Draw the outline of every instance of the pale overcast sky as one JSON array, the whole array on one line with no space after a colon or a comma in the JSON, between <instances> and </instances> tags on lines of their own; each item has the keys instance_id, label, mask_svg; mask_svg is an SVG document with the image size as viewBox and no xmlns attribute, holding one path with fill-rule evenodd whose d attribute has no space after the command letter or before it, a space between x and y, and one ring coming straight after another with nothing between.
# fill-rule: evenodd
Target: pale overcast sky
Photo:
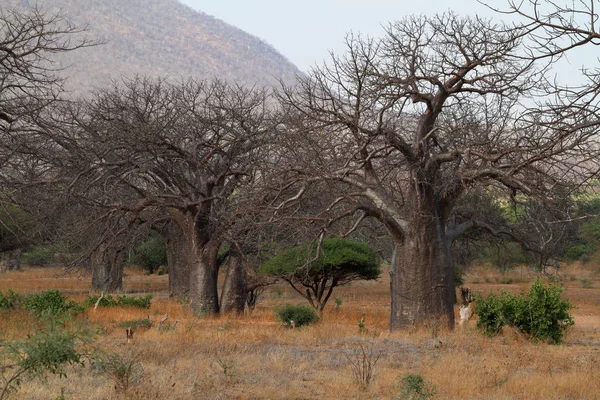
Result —
<instances>
[{"instance_id":1,"label":"pale overcast sky","mask_svg":"<svg viewBox=\"0 0 600 400\"><path fill-rule=\"evenodd\" d=\"M382 36L382 25L412 14L428 14L446 11L450 9L461 15L474 14L493 16L492 12L475 0L306 0L299 1L278 0L179 0L193 8L222 20L266 41L302 70L306 71L311 67L327 58L329 49L340 55L344 50L343 42L346 34L351 31L375 37ZM506 4L505 0L489 0L488 3L502 5Z\"/></svg>"},{"instance_id":2,"label":"pale overcast sky","mask_svg":"<svg viewBox=\"0 0 600 400\"><path fill-rule=\"evenodd\" d=\"M339 55L345 53L344 38L348 32L359 33L373 37L381 37L384 25L412 14L433 14L451 10L460 15L477 15L510 22L511 16L498 14L476 0L304 0L300 1L278 0L179 0L191 7L222 20L266 41L273 46L301 70L306 72L312 67L329 59L329 50ZM556 77L560 82L578 85L585 82L581 72L582 66L595 68L599 65L600 47L586 46L571 53L552 69ZM486 4L507 10L508 0L483 0ZM554 0L560 3L569 3L573 0Z\"/></svg>"}]
</instances>

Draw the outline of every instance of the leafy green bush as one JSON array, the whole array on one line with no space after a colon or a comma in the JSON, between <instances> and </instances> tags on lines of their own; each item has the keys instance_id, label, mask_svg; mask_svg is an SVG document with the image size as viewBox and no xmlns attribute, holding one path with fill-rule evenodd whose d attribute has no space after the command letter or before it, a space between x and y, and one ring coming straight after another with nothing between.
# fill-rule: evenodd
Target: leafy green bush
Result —
<instances>
[{"instance_id":1,"label":"leafy green bush","mask_svg":"<svg viewBox=\"0 0 600 400\"><path fill-rule=\"evenodd\" d=\"M82 311L82 307L78 303L68 299L61 293L57 290L49 290L43 292L26 295L23 299L22 303L22 307L34 317L39 317L45 314L60 315L69 312L77 313Z\"/></svg>"},{"instance_id":2,"label":"leafy green bush","mask_svg":"<svg viewBox=\"0 0 600 400\"><path fill-rule=\"evenodd\" d=\"M583 244L579 244L571 246L567 249L563 255L565 259L570 261L583 260L585 261L586 256L589 256L591 249L587 245Z\"/></svg>"},{"instance_id":3,"label":"leafy green bush","mask_svg":"<svg viewBox=\"0 0 600 400\"><path fill-rule=\"evenodd\" d=\"M64 365L82 363L82 353L78 349L81 339L76 333L54 330L49 332L39 332L21 341L0 341L0 400L7 398L10 394L16 392L23 381L27 377L44 377L47 373L65 377Z\"/></svg>"},{"instance_id":4,"label":"leafy green bush","mask_svg":"<svg viewBox=\"0 0 600 400\"><path fill-rule=\"evenodd\" d=\"M6 292L8 293L4 294L0 291L0 310L5 309L14 309L19 303L21 299L21 296L20 296L10 289Z\"/></svg>"},{"instance_id":5,"label":"leafy green bush","mask_svg":"<svg viewBox=\"0 0 600 400\"><path fill-rule=\"evenodd\" d=\"M120 296L114 297L110 295L106 295L100 300L99 307L133 307L147 309L151 306L152 295L148 295L139 297L127 296ZM89 295L87 300L83 304L88 307L95 305L98 300L101 296L93 295Z\"/></svg>"},{"instance_id":6,"label":"leafy green bush","mask_svg":"<svg viewBox=\"0 0 600 400\"><path fill-rule=\"evenodd\" d=\"M160 266L167 264L167 258L166 245L163 237L157 234L154 234L137 246L134 250L133 256L131 261L132 263L140 266L151 273L155 272Z\"/></svg>"},{"instance_id":7,"label":"leafy green bush","mask_svg":"<svg viewBox=\"0 0 600 400\"><path fill-rule=\"evenodd\" d=\"M288 304L280 308L275 311L277 318L282 322L288 327L292 327L292 320L295 327L299 327L311 324L316 322L319 318L317 313L315 309L309 306L293 305Z\"/></svg>"},{"instance_id":8,"label":"leafy green bush","mask_svg":"<svg viewBox=\"0 0 600 400\"><path fill-rule=\"evenodd\" d=\"M504 292L499 297L491 294L485 299L479 296L476 303L475 312L479 317L477 326L489 335L494 335L500 332L504 325L512 326L525 333L534 339L548 341L552 343L558 343L562 340L565 330L574 324L573 317L568 313L572 307L570 303L561 299L562 288L554 284L546 286L541 279L537 279L531 286L527 294L522 293L517 297Z\"/></svg>"},{"instance_id":9,"label":"leafy green bush","mask_svg":"<svg viewBox=\"0 0 600 400\"><path fill-rule=\"evenodd\" d=\"M436 391L435 387L426 384L424 380L420 375L414 374L408 374L402 378L399 387L400 391L400 395L396 400L424 400L432 398L435 396Z\"/></svg>"},{"instance_id":10,"label":"leafy green bush","mask_svg":"<svg viewBox=\"0 0 600 400\"><path fill-rule=\"evenodd\" d=\"M28 265L35 266L45 266L54 263L55 259L55 252L53 247L47 246L39 246L25 252L21 256L21 262Z\"/></svg>"}]
</instances>

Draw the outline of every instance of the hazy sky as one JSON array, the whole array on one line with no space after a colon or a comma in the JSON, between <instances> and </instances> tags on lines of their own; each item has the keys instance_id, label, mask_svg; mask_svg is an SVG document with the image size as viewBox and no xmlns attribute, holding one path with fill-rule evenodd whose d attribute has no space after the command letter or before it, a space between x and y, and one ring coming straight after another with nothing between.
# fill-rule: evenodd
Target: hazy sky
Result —
<instances>
[{"instance_id":1,"label":"hazy sky","mask_svg":"<svg viewBox=\"0 0 600 400\"><path fill-rule=\"evenodd\" d=\"M218 18L268 42L297 66L304 71L327 58L331 49L338 55L344 52L343 42L346 34L351 31L378 37L382 35L382 25L412 14L428 14L446 11L450 9L460 14L477 14L490 16L494 13L474 0L294 0L179 0L195 9ZM491 0L487 2L502 5L506 4L505 0Z\"/></svg>"}]
</instances>

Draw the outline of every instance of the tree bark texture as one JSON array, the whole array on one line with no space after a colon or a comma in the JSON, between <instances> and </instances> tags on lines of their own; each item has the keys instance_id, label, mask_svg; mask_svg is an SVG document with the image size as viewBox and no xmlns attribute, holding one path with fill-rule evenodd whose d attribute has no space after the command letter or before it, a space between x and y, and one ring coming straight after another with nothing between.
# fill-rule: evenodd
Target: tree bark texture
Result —
<instances>
[{"instance_id":1,"label":"tree bark texture","mask_svg":"<svg viewBox=\"0 0 600 400\"><path fill-rule=\"evenodd\" d=\"M453 296L454 288L454 271L449 249L449 244L446 238L444 225L438 216L432 215L418 215L411 223L410 229L402 240L395 240L396 249L391 266L391 306L390 329L395 330L409 328L435 320L444 320L450 327L454 326Z\"/></svg>"},{"instance_id":2,"label":"tree bark texture","mask_svg":"<svg viewBox=\"0 0 600 400\"><path fill-rule=\"evenodd\" d=\"M218 314L220 310L218 292L218 276L219 268L217 257L221 242L213 239L214 227L210 215L210 205L204 204L205 208L196 209L192 208L184 211L170 208L169 213L172 219L179 227L183 236L181 243L185 243L188 249L182 253L184 257L189 255L189 296L190 308L193 314L199 316Z\"/></svg>"},{"instance_id":3,"label":"tree bark texture","mask_svg":"<svg viewBox=\"0 0 600 400\"><path fill-rule=\"evenodd\" d=\"M125 263L125 258L126 252L124 248L115 248L111 246L102 245L98 251L94 261L92 263L92 286L93 290L108 292L116 292L122 290L123 286L123 271Z\"/></svg>"},{"instance_id":4,"label":"tree bark texture","mask_svg":"<svg viewBox=\"0 0 600 400\"><path fill-rule=\"evenodd\" d=\"M194 244L194 258L190 273L190 305L192 313L198 316L218 314L220 310L218 298L218 274L219 268L217 264L217 257L221 242L216 241L210 241L201 246Z\"/></svg>"},{"instance_id":5,"label":"tree bark texture","mask_svg":"<svg viewBox=\"0 0 600 400\"><path fill-rule=\"evenodd\" d=\"M246 275L243 262L243 258L237 249L232 248L230 251L227 267L227 272L225 277L222 295L221 310L224 313L228 313L243 314L244 312L248 292Z\"/></svg>"},{"instance_id":6,"label":"tree bark texture","mask_svg":"<svg viewBox=\"0 0 600 400\"><path fill-rule=\"evenodd\" d=\"M180 299L187 299L190 291L190 272L191 256L189 252L191 247L188 243L183 231L181 227L176 222L170 222L168 229L166 244L169 282L169 294Z\"/></svg>"},{"instance_id":7,"label":"tree bark texture","mask_svg":"<svg viewBox=\"0 0 600 400\"><path fill-rule=\"evenodd\" d=\"M22 251L19 247L16 249L10 250L0 253L0 272L4 272L14 270L21 270L20 258Z\"/></svg>"}]
</instances>

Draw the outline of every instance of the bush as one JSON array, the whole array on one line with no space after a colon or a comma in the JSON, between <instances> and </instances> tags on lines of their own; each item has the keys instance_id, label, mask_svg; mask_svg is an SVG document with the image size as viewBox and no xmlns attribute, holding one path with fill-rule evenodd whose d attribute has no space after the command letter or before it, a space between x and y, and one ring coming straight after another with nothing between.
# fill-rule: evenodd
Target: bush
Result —
<instances>
[{"instance_id":1,"label":"bush","mask_svg":"<svg viewBox=\"0 0 600 400\"><path fill-rule=\"evenodd\" d=\"M10 289L9 289L5 296L0 290L0 310L5 309L15 309L18 304L21 298L20 296Z\"/></svg>"},{"instance_id":2,"label":"bush","mask_svg":"<svg viewBox=\"0 0 600 400\"><path fill-rule=\"evenodd\" d=\"M163 237L155 234L151 236L135 248L131 262L142 267L144 269L153 274L160 266L167 264L167 258L166 245Z\"/></svg>"},{"instance_id":3,"label":"bush","mask_svg":"<svg viewBox=\"0 0 600 400\"><path fill-rule=\"evenodd\" d=\"M147 309L151 306L152 295L148 295L139 297L117 296L116 298L110 295L106 295L100 300L99 307L133 307ZM88 299L84 303L85 307L94 306L100 297L101 296L88 296Z\"/></svg>"},{"instance_id":4,"label":"bush","mask_svg":"<svg viewBox=\"0 0 600 400\"><path fill-rule=\"evenodd\" d=\"M400 391L400 395L396 400L424 400L432 398L436 392L435 387L426 384L424 380L420 375L412 374L408 374L402 378L399 387Z\"/></svg>"},{"instance_id":5,"label":"bush","mask_svg":"<svg viewBox=\"0 0 600 400\"><path fill-rule=\"evenodd\" d=\"M34 317L39 317L45 314L60 315L69 312L77 313L82 311L82 307L77 303L71 300L69 300L57 290L49 290L41 293L30 294L24 297L22 303L22 307Z\"/></svg>"},{"instance_id":6,"label":"bush","mask_svg":"<svg viewBox=\"0 0 600 400\"><path fill-rule=\"evenodd\" d=\"M144 377L144 373L142 365L140 361L141 357L141 353L137 351L131 350L123 354L113 353L107 354L97 357L94 364L96 368L100 370L104 375L108 377L114 382L116 391L121 393L125 392L131 387L140 383Z\"/></svg>"},{"instance_id":7,"label":"bush","mask_svg":"<svg viewBox=\"0 0 600 400\"><path fill-rule=\"evenodd\" d=\"M282 322L288 327L292 327L292 320L295 327L299 327L312 324L316 322L319 318L317 313L314 308L309 306L293 305L286 305L276 311L276 315L278 319Z\"/></svg>"},{"instance_id":8,"label":"bush","mask_svg":"<svg viewBox=\"0 0 600 400\"><path fill-rule=\"evenodd\" d=\"M49 374L65 377L65 365L82 364L83 355L78 348L82 341L81 337L74 333L54 330L47 332L39 332L21 341L8 342L0 340L0 400L6 398L12 393L16 392L25 378L37 377L42 378Z\"/></svg>"},{"instance_id":9,"label":"bush","mask_svg":"<svg viewBox=\"0 0 600 400\"><path fill-rule=\"evenodd\" d=\"M527 294L522 293L518 296L513 296L503 291L500 297L490 294L485 300L479 295L474 312L480 317L477 326L489 335L494 335L500 332L504 325L512 326L525 333L534 339L558 343L562 340L565 330L574 324L573 317L568 313L572 307L570 303L561 299L562 288L554 284L547 286L538 278L532 285Z\"/></svg>"},{"instance_id":10,"label":"bush","mask_svg":"<svg viewBox=\"0 0 600 400\"><path fill-rule=\"evenodd\" d=\"M55 253L53 247L44 246L40 246L23 253L20 260L24 264L32 266L45 266L54 263L55 259Z\"/></svg>"},{"instance_id":11,"label":"bush","mask_svg":"<svg viewBox=\"0 0 600 400\"><path fill-rule=\"evenodd\" d=\"M587 245L583 244L580 244L569 247L562 256L567 260L574 261L584 259L590 254L591 250Z\"/></svg>"}]
</instances>

